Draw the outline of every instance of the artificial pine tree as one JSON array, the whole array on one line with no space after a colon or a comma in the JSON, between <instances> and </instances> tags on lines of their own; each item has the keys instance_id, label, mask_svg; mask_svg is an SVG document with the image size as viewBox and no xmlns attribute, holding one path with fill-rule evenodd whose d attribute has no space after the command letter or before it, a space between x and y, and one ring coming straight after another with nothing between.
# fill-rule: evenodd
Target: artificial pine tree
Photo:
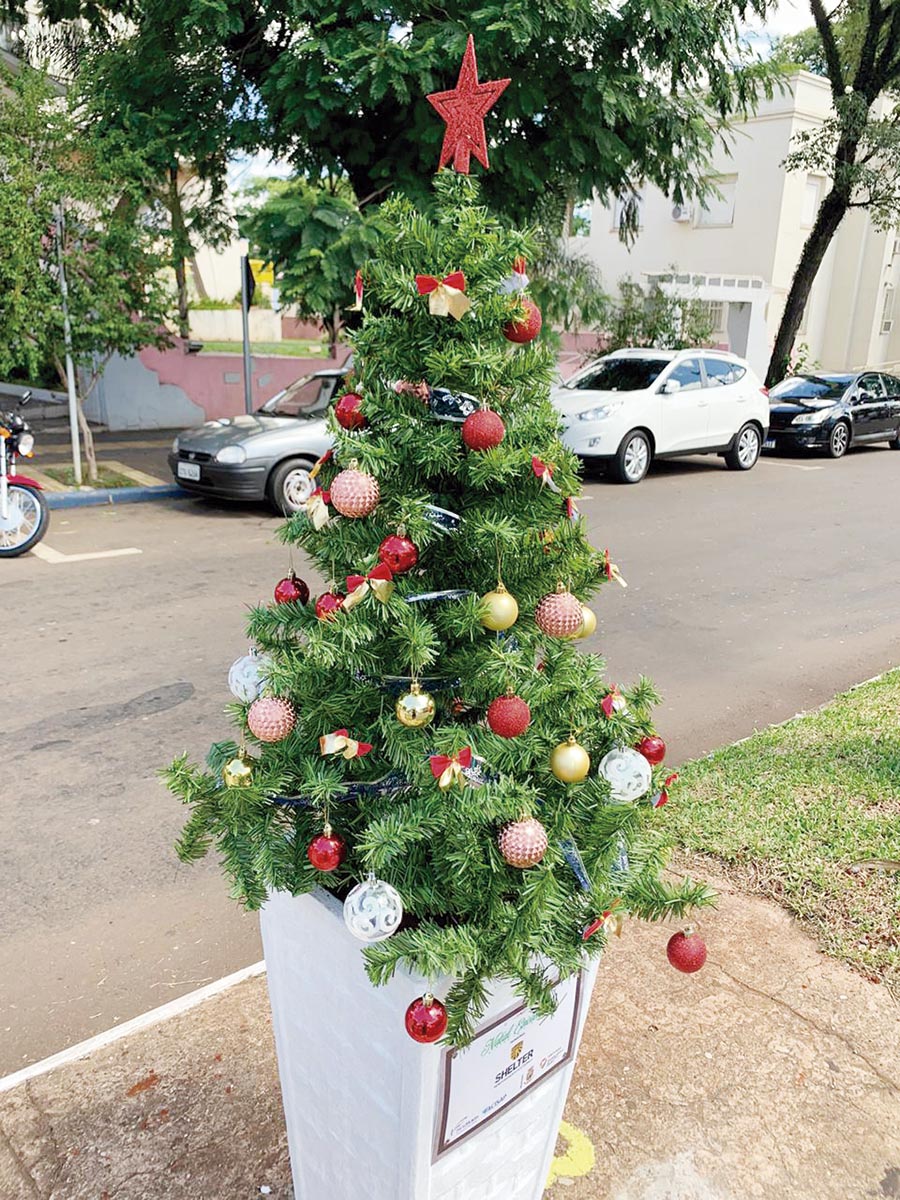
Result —
<instances>
[{"instance_id":1,"label":"artificial pine tree","mask_svg":"<svg viewBox=\"0 0 900 1200\"><path fill-rule=\"evenodd\" d=\"M656 695L647 679L621 694L604 682L602 660L577 646L597 622L584 602L618 572L587 540L577 509L578 463L559 441L559 420L548 399L555 358L546 342L524 339L540 325L522 285L532 237L503 227L479 204L478 184L466 175L442 170L436 177L433 210L424 214L400 196L382 206L386 234L377 257L363 267L365 318L354 338L353 395L331 417L335 449L318 465L316 495L280 532L284 542L304 548L325 584L311 601L302 580L251 614L248 633L263 654L235 664L231 680L241 741L214 745L205 771L180 757L168 771L169 786L192 810L177 849L184 861L199 858L214 845L243 905L257 909L271 890L351 892L349 928L370 943L362 953L372 983L384 983L402 965L431 980L450 975L456 982L434 1005L428 996L410 1006L406 1025L412 1035L462 1046L472 1037L492 979L504 976L536 1011L551 1011L555 979L579 970L626 915L658 921L712 900L704 885L664 880L666 776L650 715ZM381 912L385 919L366 928L359 912ZM245 729L259 746L244 750Z\"/></svg>"}]
</instances>

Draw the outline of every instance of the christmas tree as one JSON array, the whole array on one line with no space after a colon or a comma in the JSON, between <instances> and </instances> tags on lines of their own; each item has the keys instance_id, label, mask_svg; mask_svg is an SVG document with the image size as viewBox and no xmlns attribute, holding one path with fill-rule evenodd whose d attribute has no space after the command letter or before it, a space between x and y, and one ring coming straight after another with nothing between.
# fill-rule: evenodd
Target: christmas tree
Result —
<instances>
[{"instance_id":1,"label":"christmas tree","mask_svg":"<svg viewBox=\"0 0 900 1200\"><path fill-rule=\"evenodd\" d=\"M665 746L652 727L653 687L645 678L623 693L604 682L603 661L577 645L597 624L585 601L620 573L588 540L578 510L579 464L559 441L559 420L549 400L555 355L538 335L541 314L528 296L525 264L534 248L529 233L506 229L480 205L477 182L467 176L469 150L486 164L480 100L474 125L449 119L442 158L458 167L435 176L433 211L422 213L400 196L382 205L385 234L377 257L360 269L365 319L353 338L353 386L331 413L335 448L316 465L316 493L280 532L286 544L302 547L326 583L316 599L293 572L278 584L274 603L253 610L248 630L260 653L236 661L230 675L239 740L213 745L205 770L180 757L167 771L169 786L192 809L177 849L186 862L216 847L239 901L254 910L277 888L299 893L327 887L344 900L348 931L365 941L365 968L376 986L403 966L432 981L448 975L455 981L441 997L424 996L410 1006L406 1028L420 1040L466 1045L485 1006L491 980L502 976L539 1013L553 1010L553 985L599 953L626 916L657 920L680 915L713 897L702 884L664 879Z\"/></svg>"}]
</instances>

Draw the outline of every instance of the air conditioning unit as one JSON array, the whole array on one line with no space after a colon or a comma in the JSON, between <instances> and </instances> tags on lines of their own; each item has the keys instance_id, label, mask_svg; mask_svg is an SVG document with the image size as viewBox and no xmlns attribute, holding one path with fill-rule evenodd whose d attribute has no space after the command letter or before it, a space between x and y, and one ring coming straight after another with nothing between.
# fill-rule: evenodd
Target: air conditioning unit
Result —
<instances>
[{"instance_id":1,"label":"air conditioning unit","mask_svg":"<svg viewBox=\"0 0 900 1200\"><path fill-rule=\"evenodd\" d=\"M689 206L676 204L671 211L671 217L674 221L683 223L692 221L692 210Z\"/></svg>"}]
</instances>

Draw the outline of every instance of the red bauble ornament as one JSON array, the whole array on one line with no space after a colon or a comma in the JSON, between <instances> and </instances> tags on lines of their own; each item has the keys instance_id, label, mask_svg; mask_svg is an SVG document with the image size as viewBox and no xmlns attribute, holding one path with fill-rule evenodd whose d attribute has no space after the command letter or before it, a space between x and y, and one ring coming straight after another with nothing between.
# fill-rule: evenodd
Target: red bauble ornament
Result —
<instances>
[{"instance_id":1,"label":"red bauble ornament","mask_svg":"<svg viewBox=\"0 0 900 1200\"><path fill-rule=\"evenodd\" d=\"M343 608L345 598L343 594L329 591L320 595L317 599L315 605L316 616L321 620L333 620Z\"/></svg>"},{"instance_id":2,"label":"red bauble ornament","mask_svg":"<svg viewBox=\"0 0 900 1200\"><path fill-rule=\"evenodd\" d=\"M636 746L635 749L644 756L651 765L658 765L663 762L666 754L666 745L663 739L656 735L649 735L642 738Z\"/></svg>"},{"instance_id":3,"label":"red bauble ornament","mask_svg":"<svg viewBox=\"0 0 900 1200\"><path fill-rule=\"evenodd\" d=\"M503 334L509 340L515 343L522 344L530 342L538 335L542 326L542 315L540 310L530 298L524 297L520 303L525 307L527 314L525 318L511 321L503 327Z\"/></svg>"},{"instance_id":4,"label":"red bauble ornament","mask_svg":"<svg viewBox=\"0 0 900 1200\"><path fill-rule=\"evenodd\" d=\"M247 716L248 727L253 735L259 740L268 743L274 743L282 740L289 735L295 726L296 714L290 702L281 698L263 697L254 701L249 708Z\"/></svg>"},{"instance_id":5,"label":"red bauble ornament","mask_svg":"<svg viewBox=\"0 0 900 1200\"><path fill-rule=\"evenodd\" d=\"M478 451L498 446L503 440L506 432L504 423L497 413L489 409L480 409L467 417L462 426L462 438L466 446L470 449Z\"/></svg>"},{"instance_id":6,"label":"red bauble ornament","mask_svg":"<svg viewBox=\"0 0 900 1200\"><path fill-rule=\"evenodd\" d=\"M672 966L685 973L693 973L701 969L705 963L707 955L707 948L700 935L689 930L679 931L670 938L667 945L667 957Z\"/></svg>"},{"instance_id":7,"label":"red bauble ornament","mask_svg":"<svg viewBox=\"0 0 900 1200\"><path fill-rule=\"evenodd\" d=\"M344 860L346 853L346 844L340 836L334 833L330 825L326 824L322 834L314 838L308 846L307 856L311 864L317 869L324 872L334 871Z\"/></svg>"},{"instance_id":8,"label":"red bauble ornament","mask_svg":"<svg viewBox=\"0 0 900 1200\"><path fill-rule=\"evenodd\" d=\"M394 575L403 573L415 566L418 560L418 550L414 543L403 534L397 533L387 537L380 543L378 552L380 561L386 564Z\"/></svg>"},{"instance_id":9,"label":"red bauble ornament","mask_svg":"<svg viewBox=\"0 0 900 1200\"><path fill-rule=\"evenodd\" d=\"M346 430L352 430L365 427L367 423L366 419L361 410L363 400L362 396L354 392L349 392L341 396L335 405L335 416L339 424Z\"/></svg>"},{"instance_id":10,"label":"red bauble ornament","mask_svg":"<svg viewBox=\"0 0 900 1200\"><path fill-rule=\"evenodd\" d=\"M375 476L351 467L340 472L333 481L330 488L330 496L331 502L338 512L347 517L356 518L367 516L377 507L380 497L379 485Z\"/></svg>"},{"instance_id":11,"label":"red bauble ornament","mask_svg":"<svg viewBox=\"0 0 900 1200\"><path fill-rule=\"evenodd\" d=\"M277 603L299 602L304 605L309 601L310 593L308 585L292 571L289 576L279 581L274 590L274 598Z\"/></svg>"},{"instance_id":12,"label":"red bauble ornament","mask_svg":"<svg viewBox=\"0 0 900 1200\"><path fill-rule=\"evenodd\" d=\"M528 704L517 695L509 693L493 700L487 708L487 722L493 732L505 738L513 738L525 732L531 722L531 713Z\"/></svg>"},{"instance_id":13,"label":"red bauble ornament","mask_svg":"<svg viewBox=\"0 0 900 1200\"><path fill-rule=\"evenodd\" d=\"M509 83L509 79L479 83L473 36L469 34L456 87L452 90L426 95L428 100L447 124L440 155L439 167L443 167L452 161L454 170L468 175L471 154L487 169L489 165L486 137L483 118Z\"/></svg>"},{"instance_id":14,"label":"red bauble ornament","mask_svg":"<svg viewBox=\"0 0 900 1200\"><path fill-rule=\"evenodd\" d=\"M446 1029L448 1021L447 1013L443 1004L433 996L427 994L413 1001L406 1010L405 1019L406 1031L414 1041L424 1044L433 1043L442 1037Z\"/></svg>"},{"instance_id":15,"label":"red bauble ornament","mask_svg":"<svg viewBox=\"0 0 900 1200\"><path fill-rule=\"evenodd\" d=\"M583 610L580 601L560 584L555 592L545 595L535 610L535 620L541 631L550 636L560 638L573 637L579 633L583 624Z\"/></svg>"},{"instance_id":16,"label":"red bauble ornament","mask_svg":"<svg viewBox=\"0 0 900 1200\"><path fill-rule=\"evenodd\" d=\"M525 869L540 862L546 852L548 845L547 833L541 822L533 818L523 818L515 822L510 822L502 828L498 836L498 844L502 855L509 865Z\"/></svg>"}]
</instances>

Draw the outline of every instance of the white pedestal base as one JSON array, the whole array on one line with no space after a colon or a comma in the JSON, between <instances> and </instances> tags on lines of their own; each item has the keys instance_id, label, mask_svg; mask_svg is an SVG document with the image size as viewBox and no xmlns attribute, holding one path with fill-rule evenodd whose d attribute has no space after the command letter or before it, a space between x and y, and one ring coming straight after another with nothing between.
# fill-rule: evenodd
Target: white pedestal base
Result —
<instances>
[{"instance_id":1,"label":"white pedestal base","mask_svg":"<svg viewBox=\"0 0 900 1200\"><path fill-rule=\"evenodd\" d=\"M535 1085L520 1098L435 1159L436 1131L443 1095L444 1047L418 1045L405 1034L404 1016L407 1005L427 989L424 980L400 973L384 987L373 988L365 974L360 944L344 929L340 902L326 892L300 897L279 893L269 899L260 916L296 1200L539 1200L543 1192L574 1064L574 1058ZM498 984L483 1023L489 1024L521 1003L506 985ZM596 961L584 972L574 1042L577 1051L596 972Z\"/></svg>"}]
</instances>

